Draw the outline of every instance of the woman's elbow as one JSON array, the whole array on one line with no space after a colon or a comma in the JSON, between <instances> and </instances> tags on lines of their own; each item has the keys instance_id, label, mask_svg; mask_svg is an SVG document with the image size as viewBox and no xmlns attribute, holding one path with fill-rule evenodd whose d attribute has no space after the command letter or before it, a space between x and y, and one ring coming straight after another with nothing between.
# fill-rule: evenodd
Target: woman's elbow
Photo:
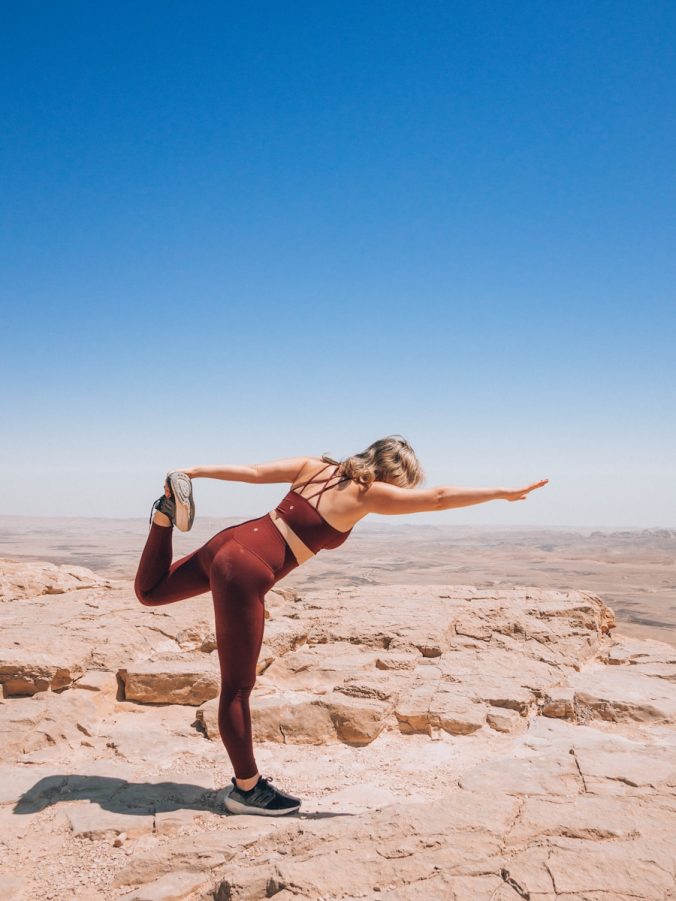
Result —
<instances>
[{"instance_id":1,"label":"woman's elbow","mask_svg":"<svg viewBox=\"0 0 676 901\"><path fill-rule=\"evenodd\" d=\"M449 496L446 489L442 486L434 489L431 501L432 507L431 506L432 511L441 511L447 509Z\"/></svg>"}]
</instances>

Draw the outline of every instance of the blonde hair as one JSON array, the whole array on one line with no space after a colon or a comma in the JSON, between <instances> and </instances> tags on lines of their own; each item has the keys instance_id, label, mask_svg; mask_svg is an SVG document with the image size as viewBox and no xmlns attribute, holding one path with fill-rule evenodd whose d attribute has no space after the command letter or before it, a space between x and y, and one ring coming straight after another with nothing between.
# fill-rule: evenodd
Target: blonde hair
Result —
<instances>
[{"instance_id":1,"label":"blonde hair","mask_svg":"<svg viewBox=\"0 0 676 901\"><path fill-rule=\"evenodd\" d=\"M410 444L400 435L391 435L374 442L361 452L347 457L339 461L324 453L320 458L325 462L340 466L339 473L352 479L365 486L370 486L373 481L383 481L404 488L411 488L420 484L424 478L424 471Z\"/></svg>"}]
</instances>

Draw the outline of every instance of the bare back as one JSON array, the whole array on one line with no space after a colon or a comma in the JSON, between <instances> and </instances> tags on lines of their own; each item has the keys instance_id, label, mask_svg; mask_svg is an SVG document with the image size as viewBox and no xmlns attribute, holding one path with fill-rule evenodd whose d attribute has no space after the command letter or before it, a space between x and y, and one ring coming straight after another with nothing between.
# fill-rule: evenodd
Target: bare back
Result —
<instances>
[{"instance_id":1,"label":"bare back","mask_svg":"<svg viewBox=\"0 0 676 901\"><path fill-rule=\"evenodd\" d=\"M347 532L370 511L365 503L365 488L353 480L335 474L336 470L335 466L327 479L327 464L319 458L309 458L290 487L306 499L331 526L341 532ZM315 482L315 477L321 474L321 479ZM316 490L320 486L331 490Z\"/></svg>"}]
</instances>

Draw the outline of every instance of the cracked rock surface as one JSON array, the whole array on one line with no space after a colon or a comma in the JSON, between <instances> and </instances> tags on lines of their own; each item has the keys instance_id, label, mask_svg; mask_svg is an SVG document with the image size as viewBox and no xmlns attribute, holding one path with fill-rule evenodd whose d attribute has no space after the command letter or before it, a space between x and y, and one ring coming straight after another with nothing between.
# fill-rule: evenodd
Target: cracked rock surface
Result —
<instances>
[{"instance_id":1,"label":"cracked rock surface","mask_svg":"<svg viewBox=\"0 0 676 901\"><path fill-rule=\"evenodd\" d=\"M465 585L366 585L344 588L274 589L267 595L265 633L251 705L259 770L304 800L299 814L277 818L229 815L221 804L233 774L216 726L219 680L210 595L154 609L139 605L129 581L104 579L81 567L0 561L1 649L0 898L7 901L225 899L457 899L597 901L676 898L674 839L676 828L676 653L670 645L617 635L612 610L594 593L524 587L489 589Z\"/></svg>"}]
</instances>

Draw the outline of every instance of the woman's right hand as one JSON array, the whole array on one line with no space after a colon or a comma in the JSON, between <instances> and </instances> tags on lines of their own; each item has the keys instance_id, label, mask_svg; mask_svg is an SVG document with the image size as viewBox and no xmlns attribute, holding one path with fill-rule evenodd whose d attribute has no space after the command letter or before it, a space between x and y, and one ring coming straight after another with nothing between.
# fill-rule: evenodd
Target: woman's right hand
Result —
<instances>
[{"instance_id":1,"label":"woman's right hand","mask_svg":"<svg viewBox=\"0 0 676 901\"><path fill-rule=\"evenodd\" d=\"M544 479L523 488L514 490L505 490L504 499L510 501L524 500L529 493L534 490L543 486L548 483L549 479Z\"/></svg>"},{"instance_id":2,"label":"woman's right hand","mask_svg":"<svg viewBox=\"0 0 676 901\"><path fill-rule=\"evenodd\" d=\"M171 489L169 483L169 475L173 472L181 472L185 474L192 480L194 476L193 475L193 470L189 469L173 469L168 471L165 478L164 487L164 494L168 497L172 497Z\"/></svg>"},{"instance_id":3,"label":"woman's right hand","mask_svg":"<svg viewBox=\"0 0 676 901\"><path fill-rule=\"evenodd\" d=\"M188 476L192 480L194 477L194 468L175 468L168 471L167 474L167 479L171 472L179 472L183 473Z\"/></svg>"}]
</instances>

